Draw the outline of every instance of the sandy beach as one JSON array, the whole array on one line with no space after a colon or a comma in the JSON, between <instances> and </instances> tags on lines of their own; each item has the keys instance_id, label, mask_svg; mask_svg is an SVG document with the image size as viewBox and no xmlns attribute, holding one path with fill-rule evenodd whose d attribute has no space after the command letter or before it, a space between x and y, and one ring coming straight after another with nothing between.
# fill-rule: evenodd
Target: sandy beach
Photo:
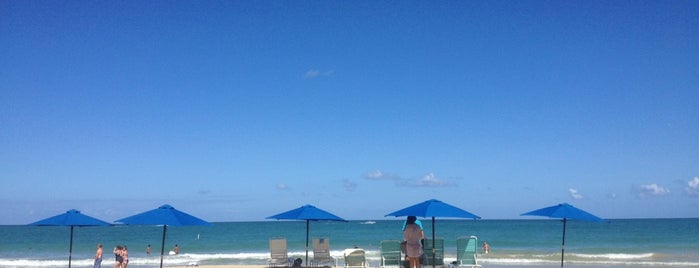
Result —
<instances>
[{"instance_id":1,"label":"sandy beach","mask_svg":"<svg viewBox=\"0 0 699 268\"><path fill-rule=\"evenodd\" d=\"M501 264L487 264L483 263L481 267L494 268L521 267L532 268L544 268L559 267L561 263L553 264L509 264L505 265ZM199 268L267 268L263 265L201 265L195 267ZM580 268L603 267L629 267L626 265L616 265L610 264L594 265L584 264L566 263L564 267L575 268ZM172 268L191 268L194 266L177 266ZM680 265L678 266L663 266L666 267L689 267ZM433 266L422 266L422 268L430 268ZM344 267L342 266L335 266L338 267ZM437 266L438 268L441 266Z\"/></svg>"},{"instance_id":2,"label":"sandy beach","mask_svg":"<svg viewBox=\"0 0 699 268\"><path fill-rule=\"evenodd\" d=\"M195 267L204 268L263 268L266 266L262 265L200 265L202 266L197 266ZM175 268L191 268L194 266L175 266L177 267L172 267Z\"/></svg>"},{"instance_id":3,"label":"sandy beach","mask_svg":"<svg viewBox=\"0 0 699 268\"><path fill-rule=\"evenodd\" d=\"M195 267L202 268L266 268L266 266L262 265L201 265ZM194 266L178 266L176 267L172 267L175 268L191 268ZM487 266L490 267L497 267L495 266ZM336 266L339 267L343 267L341 266ZM530 267L534 267L532 266L527 266ZM507 267L511 267L513 266L509 266ZM306 268L308 267L304 267L302 268ZM426 268L428 267L423 267Z\"/></svg>"}]
</instances>

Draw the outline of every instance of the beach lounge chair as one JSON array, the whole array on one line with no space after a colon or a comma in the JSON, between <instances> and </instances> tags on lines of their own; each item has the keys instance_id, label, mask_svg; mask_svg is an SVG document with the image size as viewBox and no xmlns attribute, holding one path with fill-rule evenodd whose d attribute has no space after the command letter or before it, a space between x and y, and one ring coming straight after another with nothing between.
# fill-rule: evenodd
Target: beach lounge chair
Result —
<instances>
[{"instance_id":1,"label":"beach lounge chair","mask_svg":"<svg viewBox=\"0 0 699 268\"><path fill-rule=\"evenodd\" d=\"M269 239L270 254L270 258L268 261L268 267L286 267L290 266L290 261L288 255L287 246L287 242L285 238L281 237L273 238Z\"/></svg>"},{"instance_id":2,"label":"beach lounge chair","mask_svg":"<svg viewBox=\"0 0 699 268\"><path fill-rule=\"evenodd\" d=\"M457 245L457 265L461 267L480 267L482 266L477 264L477 247L478 241L476 236L464 236L456 239Z\"/></svg>"},{"instance_id":3,"label":"beach lounge chair","mask_svg":"<svg viewBox=\"0 0 699 268\"><path fill-rule=\"evenodd\" d=\"M425 239L424 245L423 247L425 259L424 260L423 265L427 265L432 266L434 261L434 265L439 266L444 266L444 238L435 238L434 243L434 252L433 249L433 243L432 239ZM432 258L434 254L434 259Z\"/></svg>"},{"instance_id":4,"label":"beach lounge chair","mask_svg":"<svg viewBox=\"0 0 699 268\"><path fill-rule=\"evenodd\" d=\"M336 266L336 261L330 254L329 238L313 238L312 243L314 256L311 262L311 266L332 266L332 267Z\"/></svg>"},{"instance_id":5,"label":"beach lounge chair","mask_svg":"<svg viewBox=\"0 0 699 268\"><path fill-rule=\"evenodd\" d=\"M380 242L380 256L381 258L380 263L380 267L392 266L396 266L401 267L401 252L400 245L401 241L397 240L384 240Z\"/></svg>"},{"instance_id":6,"label":"beach lounge chair","mask_svg":"<svg viewBox=\"0 0 699 268\"><path fill-rule=\"evenodd\" d=\"M363 249L359 248L353 248L351 249L345 249L344 252L344 260L345 264L344 267L349 268L357 267L362 268L368 267L367 266L365 251Z\"/></svg>"}]
</instances>

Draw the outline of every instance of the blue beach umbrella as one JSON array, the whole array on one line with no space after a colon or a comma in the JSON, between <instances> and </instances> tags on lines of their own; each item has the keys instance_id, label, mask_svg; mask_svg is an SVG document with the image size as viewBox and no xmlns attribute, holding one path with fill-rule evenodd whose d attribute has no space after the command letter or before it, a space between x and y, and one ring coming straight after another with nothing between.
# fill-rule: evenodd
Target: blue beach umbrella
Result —
<instances>
[{"instance_id":1,"label":"blue beach umbrella","mask_svg":"<svg viewBox=\"0 0 699 268\"><path fill-rule=\"evenodd\" d=\"M309 223L311 221L337 221L348 222L346 220L328 212L311 205L304 205L304 206L288 211L271 216L267 217L267 219L288 220L306 220L306 263L308 263Z\"/></svg>"},{"instance_id":2,"label":"blue beach umbrella","mask_svg":"<svg viewBox=\"0 0 699 268\"><path fill-rule=\"evenodd\" d=\"M578 220L596 222L602 222L605 220L592 214L566 203L562 203L557 205L551 206L521 214L521 216L543 216L551 218L556 218L563 219L563 230L561 252L561 267L563 267L564 263L565 238L566 228L566 224L568 219L574 220Z\"/></svg>"},{"instance_id":3,"label":"blue beach umbrella","mask_svg":"<svg viewBox=\"0 0 699 268\"><path fill-rule=\"evenodd\" d=\"M70 235L69 258L69 267L71 267L72 257L73 236L74 226L110 226L111 224L92 217L86 215L75 209L71 209L65 213L61 214L51 217L29 224L35 226L70 226Z\"/></svg>"},{"instance_id":4,"label":"blue beach umbrella","mask_svg":"<svg viewBox=\"0 0 699 268\"><path fill-rule=\"evenodd\" d=\"M393 216L397 217L406 216L413 216L427 218L432 218L432 233L433 267L435 267L435 232L435 218L438 217L467 218L476 219L480 219L481 217L459 208L435 199L432 199L391 213L384 216Z\"/></svg>"},{"instance_id":5,"label":"blue beach umbrella","mask_svg":"<svg viewBox=\"0 0 699 268\"><path fill-rule=\"evenodd\" d=\"M163 231L161 252L160 267L162 268L163 262L164 251L167 226L211 226L212 224L203 220L178 210L171 206L166 204L159 207L159 208L148 211L121 219L114 221L130 225L163 225Z\"/></svg>"}]
</instances>

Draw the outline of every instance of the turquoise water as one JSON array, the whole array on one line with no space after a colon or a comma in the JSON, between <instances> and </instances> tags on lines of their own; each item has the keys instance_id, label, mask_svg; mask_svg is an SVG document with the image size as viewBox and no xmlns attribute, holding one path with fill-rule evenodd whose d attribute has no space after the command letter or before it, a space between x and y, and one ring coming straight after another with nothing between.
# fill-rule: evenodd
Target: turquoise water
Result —
<instances>
[{"instance_id":1,"label":"turquoise water","mask_svg":"<svg viewBox=\"0 0 699 268\"><path fill-rule=\"evenodd\" d=\"M566 263L596 266L699 267L699 219L631 219L627 220L613 220L603 223L569 221L566 230ZM191 262L202 264L255 264L264 265L269 255L268 242L269 237L283 236L287 238L290 256L305 258L305 243L306 223L302 221L263 221L259 222L236 222L216 223L211 227L168 227L165 254L177 243L181 249L181 255L165 257L165 265L185 265ZM501 266L511 264L554 265L560 262L562 222L557 220L453 220L437 219L435 227L436 236L445 238L445 262L455 261L456 237L475 234L479 238L479 242L488 241L492 253L479 255L479 262L485 266L489 264ZM68 227L0 226L0 267L67 267L70 230ZM74 231L73 267L91 267L96 243L102 243L108 254L116 244L127 244L130 250L130 268L158 266L160 260L158 256L146 256L145 251L146 244L151 244L154 255L159 255L163 228L156 226L122 226L107 227L76 227ZM371 266L378 266L378 245L381 240L401 238L402 221L394 220L327 222L310 222L310 237L330 237L331 254L342 264L342 252L345 248L358 247L365 248ZM432 235L432 223L424 218L423 223L427 237ZM114 259L105 253L104 267L111 267Z\"/></svg>"}]
</instances>

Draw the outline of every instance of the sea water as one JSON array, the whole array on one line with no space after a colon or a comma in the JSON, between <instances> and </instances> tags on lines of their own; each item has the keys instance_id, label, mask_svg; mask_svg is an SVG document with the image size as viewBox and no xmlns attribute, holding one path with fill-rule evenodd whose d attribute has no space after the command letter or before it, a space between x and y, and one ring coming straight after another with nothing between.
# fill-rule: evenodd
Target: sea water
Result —
<instances>
[{"instance_id":1,"label":"sea water","mask_svg":"<svg viewBox=\"0 0 699 268\"><path fill-rule=\"evenodd\" d=\"M589 266L699 267L699 219L621 219L601 222L568 221L566 226L565 255L566 264ZM264 266L269 256L269 237L285 237L288 242L289 255L294 258L306 259L306 221L279 221L271 220L256 222L218 222L209 227L167 227L163 261L166 266L196 264L247 264ZM563 224L560 220L469 220L436 219L433 230L431 219L422 219L426 237L431 237L433 232L445 241L445 264L456 260L456 237L476 235L481 243L487 241L492 252L485 254L479 250L479 263L485 265L505 266L509 265L556 266L560 261ZM92 267L96 243L103 243L105 252L103 266L111 268L115 260L111 250L117 245L128 245L130 258L129 268L154 267L159 265L163 230L163 226L134 226L119 225L108 227L75 227L73 238L72 267ZM69 251L70 227L39 226L0 226L0 267L67 267ZM365 249L370 266L379 266L379 243L383 240L401 240L401 220L377 220L341 222L313 221L309 223L309 237L329 237L331 252L341 266L343 249L357 247ZM177 244L182 252L176 256L167 254ZM150 243L152 250L150 257L144 250ZM309 260L313 258L312 247L309 241Z\"/></svg>"}]
</instances>

